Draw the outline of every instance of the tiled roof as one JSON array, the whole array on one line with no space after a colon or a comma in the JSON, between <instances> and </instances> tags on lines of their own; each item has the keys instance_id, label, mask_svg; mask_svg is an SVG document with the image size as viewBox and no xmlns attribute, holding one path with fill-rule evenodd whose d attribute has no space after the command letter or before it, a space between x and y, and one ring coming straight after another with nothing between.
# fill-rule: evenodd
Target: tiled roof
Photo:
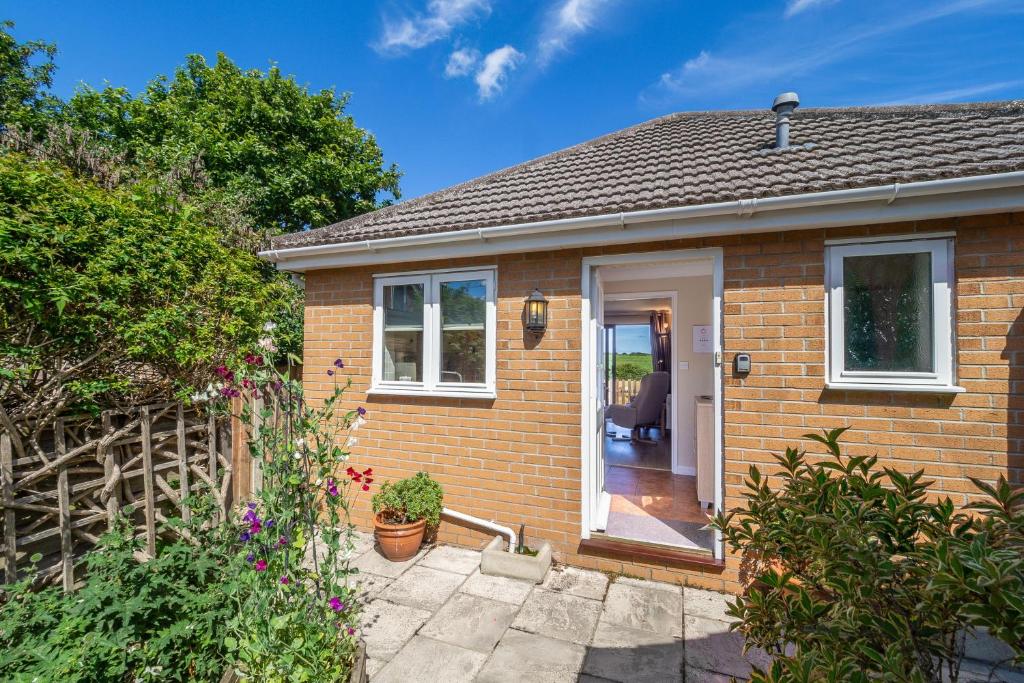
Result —
<instances>
[{"instance_id":1,"label":"tiled roof","mask_svg":"<svg viewBox=\"0 0 1024 683\"><path fill-rule=\"evenodd\" d=\"M1024 170L1024 101L841 109L799 109L792 115L791 148L773 150L775 115L770 111L678 113L659 118L453 187L325 227L274 238L272 249L366 240L640 210L769 197Z\"/></svg>"}]
</instances>

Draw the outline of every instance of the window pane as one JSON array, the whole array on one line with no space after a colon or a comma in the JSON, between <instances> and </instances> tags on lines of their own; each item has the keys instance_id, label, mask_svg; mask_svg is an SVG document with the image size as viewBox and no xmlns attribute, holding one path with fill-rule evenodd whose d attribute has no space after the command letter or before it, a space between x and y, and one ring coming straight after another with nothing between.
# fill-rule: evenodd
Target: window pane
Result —
<instances>
[{"instance_id":1,"label":"window pane","mask_svg":"<svg viewBox=\"0 0 1024 683\"><path fill-rule=\"evenodd\" d=\"M486 383L486 282L482 280L442 282L440 286L441 313L441 382L468 383Z\"/></svg>"},{"instance_id":2,"label":"window pane","mask_svg":"<svg viewBox=\"0 0 1024 683\"><path fill-rule=\"evenodd\" d=\"M403 284L383 287L384 303L384 341L382 371L382 380L387 381L403 381L422 382L423 342L423 284Z\"/></svg>"},{"instance_id":3,"label":"window pane","mask_svg":"<svg viewBox=\"0 0 1024 683\"><path fill-rule=\"evenodd\" d=\"M850 257L843 258L844 299L845 369L857 371L929 372L934 371L933 352L931 253L908 253Z\"/></svg>"}]
</instances>

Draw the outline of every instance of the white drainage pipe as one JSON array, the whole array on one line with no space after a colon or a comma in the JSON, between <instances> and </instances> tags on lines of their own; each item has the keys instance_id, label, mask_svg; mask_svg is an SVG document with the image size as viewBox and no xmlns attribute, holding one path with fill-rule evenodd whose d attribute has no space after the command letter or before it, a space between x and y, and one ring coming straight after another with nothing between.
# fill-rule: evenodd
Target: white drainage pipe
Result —
<instances>
[{"instance_id":1,"label":"white drainage pipe","mask_svg":"<svg viewBox=\"0 0 1024 683\"><path fill-rule=\"evenodd\" d=\"M510 528L502 525L447 508L443 508L441 514L446 517L473 525L488 529L508 538L509 542L508 548L508 552L514 553L516 546L516 533Z\"/></svg>"}]
</instances>

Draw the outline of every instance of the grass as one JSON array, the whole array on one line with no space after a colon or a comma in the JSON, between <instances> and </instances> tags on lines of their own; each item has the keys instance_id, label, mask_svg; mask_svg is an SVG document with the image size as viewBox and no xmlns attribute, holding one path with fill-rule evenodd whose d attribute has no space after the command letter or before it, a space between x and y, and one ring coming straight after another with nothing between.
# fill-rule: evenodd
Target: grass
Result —
<instances>
[{"instance_id":1,"label":"grass","mask_svg":"<svg viewBox=\"0 0 1024 683\"><path fill-rule=\"evenodd\" d=\"M652 356L648 353L643 353L636 352L632 353L624 353L616 354L615 364L616 372L616 377L620 379L639 379L652 371Z\"/></svg>"}]
</instances>

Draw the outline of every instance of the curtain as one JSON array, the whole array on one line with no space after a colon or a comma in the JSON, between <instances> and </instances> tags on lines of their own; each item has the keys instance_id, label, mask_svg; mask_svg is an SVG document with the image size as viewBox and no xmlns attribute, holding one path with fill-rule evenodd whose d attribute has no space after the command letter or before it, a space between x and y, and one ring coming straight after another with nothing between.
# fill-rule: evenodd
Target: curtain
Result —
<instances>
[{"instance_id":1,"label":"curtain","mask_svg":"<svg viewBox=\"0 0 1024 683\"><path fill-rule=\"evenodd\" d=\"M670 371L671 363L671 334L667 311L652 311L650 318L650 330L652 365L654 371Z\"/></svg>"}]
</instances>

